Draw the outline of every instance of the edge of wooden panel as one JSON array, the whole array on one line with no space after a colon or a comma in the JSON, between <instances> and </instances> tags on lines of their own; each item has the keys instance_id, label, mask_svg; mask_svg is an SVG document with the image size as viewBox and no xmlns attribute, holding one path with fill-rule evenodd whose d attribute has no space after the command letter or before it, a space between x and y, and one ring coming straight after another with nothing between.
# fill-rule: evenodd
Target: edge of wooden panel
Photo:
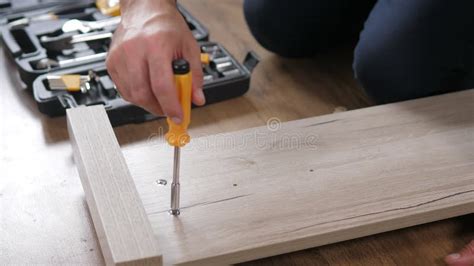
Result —
<instances>
[{"instance_id":1,"label":"edge of wooden panel","mask_svg":"<svg viewBox=\"0 0 474 266\"><path fill-rule=\"evenodd\" d=\"M67 110L67 119L68 129L73 149L74 157L92 218L106 264L111 265L162 265L162 258L157 241L122 153L120 147L103 106L94 106L90 107L81 107Z\"/></svg>"}]
</instances>

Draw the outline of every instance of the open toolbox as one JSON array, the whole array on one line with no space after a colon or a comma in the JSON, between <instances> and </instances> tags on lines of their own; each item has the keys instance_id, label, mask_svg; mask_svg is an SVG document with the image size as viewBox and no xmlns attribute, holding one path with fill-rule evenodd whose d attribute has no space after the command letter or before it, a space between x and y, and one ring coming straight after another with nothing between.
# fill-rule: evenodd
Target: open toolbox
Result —
<instances>
[{"instance_id":1,"label":"open toolbox","mask_svg":"<svg viewBox=\"0 0 474 266\"><path fill-rule=\"evenodd\" d=\"M84 3L66 4L53 7L55 19L37 19L46 14L35 14L36 17L18 18L3 26L1 32L4 46L17 65L21 79L27 87L31 88L33 81L39 76L53 71L65 69L105 60L113 32L120 21L120 17L112 17L105 15L96 7L95 3L89 1ZM207 29L183 7L178 4L178 8L198 41L207 41L209 36Z\"/></svg>"},{"instance_id":2,"label":"open toolbox","mask_svg":"<svg viewBox=\"0 0 474 266\"><path fill-rule=\"evenodd\" d=\"M104 62L63 70L41 75L34 81L33 88L34 97L41 112L50 116L57 116L64 115L66 109L81 106L87 106L100 104L104 105L112 125L116 126L131 123L139 123L157 118L139 107L131 104L121 98L113 82L107 72ZM209 64L203 64L204 82L203 90L206 97L206 105L243 95L249 90L252 69L259 63L258 57L252 52L248 53L242 64L237 61L226 49L219 44L211 42L201 42L201 52L209 54L210 60ZM61 85L61 78L65 75L80 75L81 84L73 92L65 90Z\"/></svg>"}]
</instances>

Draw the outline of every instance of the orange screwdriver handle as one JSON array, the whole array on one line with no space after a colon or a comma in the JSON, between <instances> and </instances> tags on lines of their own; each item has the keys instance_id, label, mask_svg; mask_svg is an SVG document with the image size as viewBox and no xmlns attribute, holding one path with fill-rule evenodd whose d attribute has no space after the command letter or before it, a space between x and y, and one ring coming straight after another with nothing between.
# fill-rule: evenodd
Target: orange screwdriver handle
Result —
<instances>
[{"instance_id":1,"label":"orange screwdriver handle","mask_svg":"<svg viewBox=\"0 0 474 266\"><path fill-rule=\"evenodd\" d=\"M170 118L166 118L169 126L169 130L165 136L165 138L170 145L176 147L182 147L190 142L190 137L187 131L189 125L191 121L191 107L192 85L192 78L190 70L189 64L186 60L182 59L178 59L173 61L173 69L176 89L177 89L178 98L182 108L183 116L182 122L179 124L174 123Z\"/></svg>"}]
</instances>

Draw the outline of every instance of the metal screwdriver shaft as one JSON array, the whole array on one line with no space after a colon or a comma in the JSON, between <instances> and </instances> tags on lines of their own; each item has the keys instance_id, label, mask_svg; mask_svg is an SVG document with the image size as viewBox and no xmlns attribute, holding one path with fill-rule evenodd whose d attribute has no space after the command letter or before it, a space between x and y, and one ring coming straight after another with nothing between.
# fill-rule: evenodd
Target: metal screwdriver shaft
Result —
<instances>
[{"instance_id":1,"label":"metal screwdriver shaft","mask_svg":"<svg viewBox=\"0 0 474 266\"><path fill-rule=\"evenodd\" d=\"M174 74L175 84L179 101L181 105L183 116L182 122L179 124L174 123L168 116L167 122L169 126L169 130L165 137L169 144L174 147L173 180L171 186L171 206L170 213L176 216L180 214L180 149L190 141L190 137L187 132L187 129L190 123L191 109L192 79L189 64L185 59L178 59L173 61L172 65Z\"/></svg>"},{"instance_id":2,"label":"metal screwdriver shaft","mask_svg":"<svg viewBox=\"0 0 474 266\"><path fill-rule=\"evenodd\" d=\"M171 209L170 211L172 215L179 215L180 213L180 185L179 180L180 158L180 147L175 147L174 150L174 157L173 176L173 180L171 186Z\"/></svg>"}]
</instances>

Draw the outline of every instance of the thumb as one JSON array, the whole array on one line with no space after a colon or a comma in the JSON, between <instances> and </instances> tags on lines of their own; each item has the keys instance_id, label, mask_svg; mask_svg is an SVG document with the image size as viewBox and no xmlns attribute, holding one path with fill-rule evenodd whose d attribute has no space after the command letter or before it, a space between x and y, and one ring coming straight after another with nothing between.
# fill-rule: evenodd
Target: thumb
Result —
<instances>
[{"instance_id":1,"label":"thumb","mask_svg":"<svg viewBox=\"0 0 474 266\"><path fill-rule=\"evenodd\" d=\"M448 265L455 266L470 266L474 265L474 240L473 240L465 247L458 253L451 254L447 256L446 255L445 261Z\"/></svg>"}]
</instances>

